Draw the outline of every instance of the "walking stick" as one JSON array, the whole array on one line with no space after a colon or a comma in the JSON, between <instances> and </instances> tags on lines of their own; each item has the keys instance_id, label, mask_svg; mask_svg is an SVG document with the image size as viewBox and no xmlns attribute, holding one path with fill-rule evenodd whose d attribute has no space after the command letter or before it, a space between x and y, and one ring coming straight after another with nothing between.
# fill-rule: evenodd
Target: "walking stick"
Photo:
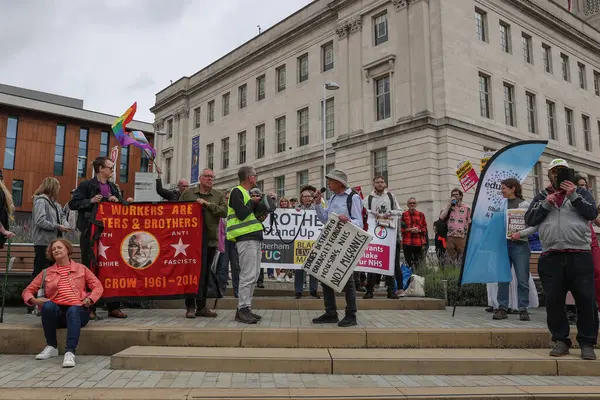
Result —
<instances>
[{"instance_id":1,"label":"walking stick","mask_svg":"<svg viewBox=\"0 0 600 400\"><path fill-rule=\"evenodd\" d=\"M11 243L11 239L8 239L7 243L7 252L6 267L4 277L4 279L2 297L2 301L0 315L0 323L3 323L3 318L5 306L6 293L8 280L8 276L11 256L10 257Z\"/></svg>"}]
</instances>

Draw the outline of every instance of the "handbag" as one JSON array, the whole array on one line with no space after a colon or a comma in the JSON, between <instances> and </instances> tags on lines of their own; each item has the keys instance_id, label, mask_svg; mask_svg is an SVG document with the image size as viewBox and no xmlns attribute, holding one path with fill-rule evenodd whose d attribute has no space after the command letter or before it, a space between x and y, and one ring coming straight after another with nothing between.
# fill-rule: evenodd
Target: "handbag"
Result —
<instances>
[{"instance_id":1,"label":"handbag","mask_svg":"<svg viewBox=\"0 0 600 400\"><path fill-rule=\"evenodd\" d=\"M42 270L42 284L40 288L37 293L37 298L41 298L45 297L45 287L46 273L47 269ZM38 316L38 317L41 316L41 313L43 305L36 305L36 306L34 310L34 314Z\"/></svg>"}]
</instances>

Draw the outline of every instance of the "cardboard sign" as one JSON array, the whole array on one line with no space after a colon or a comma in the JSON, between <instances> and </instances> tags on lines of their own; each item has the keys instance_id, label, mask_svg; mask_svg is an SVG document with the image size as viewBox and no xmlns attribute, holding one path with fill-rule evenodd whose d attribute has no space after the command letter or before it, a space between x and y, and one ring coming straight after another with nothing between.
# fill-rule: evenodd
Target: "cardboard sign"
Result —
<instances>
[{"instance_id":1,"label":"cardboard sign","mask_svg":"<svg viewBox=\"0 0 600 400\"><path fill-rule=\"evenodd\" d=\"M506 211L506 229L507 237L509 240L512 233L519 232L527 228L529 226L525 222L525 216L526 210L518 209L510 209Z\"/></svg>"},{"instance_id":2,"label":"cardboard sign","mask_svg":"<svg viewBox=\"0 0 600 400\"><path fill-rule=\"evenodd\" d=\"M392 226L388 226L377 224L375 216L369 213L368 220L368 232L373 236L373 240L367 247L363 256L360 260L355 270L364 272L381 274L386 275L394 275L394 268L397 239L397 222ZM393 219L398 220L397 215Z\"/></svg>"},{"instance_id":3,"label":"cardboard sign","mask_svg":"<svg viewBox=\"0 0 600 400\"><path fill-rule=\"evenodd\" d=\"M159 202L163 200L161 196L156 192L156 183L157 175L153 173L145 172L136 172L135 175L134 198L136 202Z\"/></svg>"},{"instance_id":4,"label":"cardboard sign","mask_svg":"<svg viewBox=\"0 0 600 400\"><path fill-rule=\"evenodd\" d=\"M462 187L464 192L466 192L472 188L476 185L478 181L478 177L469 160L465 160L460 163L457 168L456 174Z\"/></svg>"},{"instance_id":5,"label":"cardboard sign","mask_svg":"<svg viewBox=\"0 0 600 400\"><path fill-rule=\"evenodd\" d=\"M480 161L480 166L482 172L484 168L487 163L495 153L495 151L486 151L488 152L484 152L484 156L482 157Z\"/></svg>"}]
</instances>

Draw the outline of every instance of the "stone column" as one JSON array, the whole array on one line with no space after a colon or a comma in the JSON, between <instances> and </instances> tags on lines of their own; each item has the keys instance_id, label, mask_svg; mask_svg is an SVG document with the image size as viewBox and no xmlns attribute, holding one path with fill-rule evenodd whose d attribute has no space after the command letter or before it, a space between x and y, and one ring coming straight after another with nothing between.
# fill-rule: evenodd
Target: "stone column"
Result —
<instances>
[{"instance_id":1,"label":"stone column","mask_svg":"<svg viewBox=\"0 0 600 400\"><path fill-rule=\"evenodd\" d=\"M174 154L177 155L172 161L173 174L172 179L176 183L180 178L190 179L190 170L189 165L191 144L191 140L189 137L189 108L185 107L182 107L175 112L174 143Z\"/></svg>"}]
</instances>

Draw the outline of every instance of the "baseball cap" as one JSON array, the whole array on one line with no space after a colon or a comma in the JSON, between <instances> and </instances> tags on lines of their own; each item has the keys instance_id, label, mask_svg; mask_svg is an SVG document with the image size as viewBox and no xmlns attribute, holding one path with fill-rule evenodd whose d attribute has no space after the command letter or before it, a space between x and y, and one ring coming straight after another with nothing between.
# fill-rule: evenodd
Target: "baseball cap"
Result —
<instances>
[{"instance_id":1,"label":"baseball cap","mask_svg":"<svg viewBox=\"0 0 600 400\"><path fill-rule=\"evenodd\" d=\"M568 168L569 166L566 160L562 159L555 159L551 161L548 166L548 170L552 170L554 168L559 167L563 167Z\"/></svg>"}]
</instances>

